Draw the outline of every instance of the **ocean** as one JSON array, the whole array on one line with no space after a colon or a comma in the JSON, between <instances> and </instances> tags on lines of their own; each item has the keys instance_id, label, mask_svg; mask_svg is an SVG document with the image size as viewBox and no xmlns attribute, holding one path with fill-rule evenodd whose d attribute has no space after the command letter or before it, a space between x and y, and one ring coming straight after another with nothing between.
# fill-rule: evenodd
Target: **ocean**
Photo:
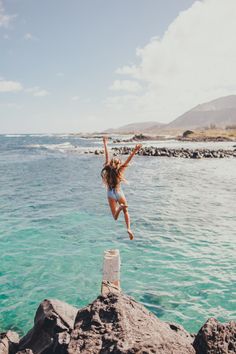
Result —
<instances>
[{"instance_id":1,"label":"ocean","mask_svg":"<svg viewBox=\"0 0 236 354\"><path fill-rule=\"evenodd\" d=\"M128 202L135 241L130 241L126 232L123 216L116 223L112 218L106 199L106 191L99 176L104 157L83 152L101 147L101 141L97 139L84 139L74 135L40 135L0 135L0 142L0 311L0 332L11 328L22 335L32 327L34 315L39 304L44 298L56 298L78 307L85 306L99 295L101 286L103 253L106 249L119 248L121 256L121 284L123 291L142 303L162 320L178 322L191 332L196 332L211 315L221 321L236 319L236 158L198 160L176 158L136 156L126 174L128 183L123 186ZM232 148L235 143L188 143L172 141L150 143L155 146Z\"/></svg>"}]
</instances>

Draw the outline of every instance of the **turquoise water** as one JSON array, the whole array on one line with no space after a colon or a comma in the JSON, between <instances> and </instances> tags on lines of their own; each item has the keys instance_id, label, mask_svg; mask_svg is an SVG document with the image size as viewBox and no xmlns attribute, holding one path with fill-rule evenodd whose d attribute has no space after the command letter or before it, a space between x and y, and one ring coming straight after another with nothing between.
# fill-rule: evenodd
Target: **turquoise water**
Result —
<instances>
[{"instance_id":1,"label":"turquoise water","mask_svg":"<svg viewBox=\"0 0 236 354\"><path fill-rule=\"evenodd\" d=\"M208 317L214 316L223 321L236 318L236 215L235 211L236 185L236 159L206 159L198 160L143 157L136 157L132 165L127 171L128 185L124 185L135 235L135 242L129 242L122 217L117 223L112 220L106 201L106 193L100 179L100 171L103 161L102 157L82 154L84 148L96 148L100 143L95 140L86 140L65 136L0 136L0 202L0 330L15 329L22 335L33 325L33 318L38 305L44 298L57 298L79 307L84 306L96 298L100 291L103 250L111 248L120 248L122 260L121 278L123 290L146 306L163 320L180 322L189 331L196 332ZM165 142L160 145L174 144Z\"/></svg>"}]
</instances>

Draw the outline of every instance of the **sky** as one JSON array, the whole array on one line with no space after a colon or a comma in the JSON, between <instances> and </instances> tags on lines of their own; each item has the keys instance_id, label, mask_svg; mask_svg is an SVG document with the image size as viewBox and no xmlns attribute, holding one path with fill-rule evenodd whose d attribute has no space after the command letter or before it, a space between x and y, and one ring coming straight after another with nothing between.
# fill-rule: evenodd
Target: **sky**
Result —
<instances>
[{"instance_id":1,"label":"sky","mask_svg":"<svg viewBox=\"0 0 236 354\"><path fill-rule=\"evenodd\" d=\"M196 105L220 97L236 93L236 0L50 0L0 0L0 133L64 133L100 131L112 127L116 127L135 122L154 121L168 123Z\"/></svg>"}]
</instances>

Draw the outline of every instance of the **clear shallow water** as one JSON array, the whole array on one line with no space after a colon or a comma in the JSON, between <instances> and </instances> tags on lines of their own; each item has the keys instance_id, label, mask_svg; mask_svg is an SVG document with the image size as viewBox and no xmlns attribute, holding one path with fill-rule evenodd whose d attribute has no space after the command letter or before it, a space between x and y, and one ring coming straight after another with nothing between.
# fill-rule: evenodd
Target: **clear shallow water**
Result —
<instances>
[{"instance_id":1,"label":"clear shallow water","mask_svg":"<svg viewBox=\"0 0 236 354\"><path fill-rule=\"evenodd\" d=\"M39 303L45 298L57 298L80 307L95 299L100 290L103 250L110 248L120 248L122 260L122 289L143 303L163 320L180 322L189 331L196 332L208 317L214 316L223 321L236 318L236 215L235 211L236 185L236 159L197 160L143 157L136 157L131 168L127 170L128 185L124 185L135 234L135 242L128 241L122 217L116 224L112 219L106 201L106 193L99 176L103 158L81 154L86 147L96 148L98 141L65 136L0 136L0 276L0 330L11 329L26 332L32 325L35 312ZM223 145L214 144L215 148ZM159 145L167 146L166 142Z\"/></svg>"}]
</instances>

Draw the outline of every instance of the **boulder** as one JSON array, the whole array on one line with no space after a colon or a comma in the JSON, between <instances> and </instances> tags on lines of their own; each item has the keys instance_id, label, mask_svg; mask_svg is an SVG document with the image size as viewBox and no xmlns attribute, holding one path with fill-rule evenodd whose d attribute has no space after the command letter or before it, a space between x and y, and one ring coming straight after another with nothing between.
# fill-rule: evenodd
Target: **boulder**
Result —
<instances>
[{"instance_id":1,"label":"boulder","mask_svg":"<svg viewBox=\"0 0 236 354\"><path fill-rule=\"evenodd\" d=\"M160 321L155 315L150 312L142 305L130 297L120 292L111 292L104 296L99 296L93 303L78 311L74 329L71 333L71 339L68 348L68 354L102 354L111 353L118 354L147 353L170 354L194 354L195 351L192 345L192 338L181 326Z\"/></svg>"},{"instance_id":2,"label":"boulder","mask_svg":"<svg viewBox=\"0 0 236 354\"><path fill-rule=\"evenodd\" d=\"M0 334L0 354L9 354L14 353L16 352L19 341L19 336L16 332L9 330L7 332L1 333Z\"/></svg>"},{"instance_id":3,"label":"boulder","mask_svg":"<svg viewBox=\"0 0 236 354\"><path fill-rule=\"evenodd\" d=\"M24 353L25 349L31 349L34 354L47 353L66 353L66 349L70 340L70 334L74 326L74 323L78 310L72 306L59 300L49 300L45 299L38 308L34 320L34 326L20 341L18 350Z\"/></svg>"},{"instance_id":4,"label":"boulder","mask_svg":"<svg viewBox=\"0 0 236 354\"><path fill-rule=\"evenodd\" d=\"M192 158L199 159L201 158L201 153L200 155L199 151L194 151L191 156Z\"/></svg>"},{"instance_id":5,"label":"boulder","mask_svg":"<svg viewBox=\"0 0 236 354\"><path fill-rule=\"evenodd\" d=\"M236 322L232 321L228 323L224 324L220 323L214 318L210 318L202 327L198 333L194 341L193 345L195 349L197 354L236 354Z\"/></svg>"}]
</instances>

